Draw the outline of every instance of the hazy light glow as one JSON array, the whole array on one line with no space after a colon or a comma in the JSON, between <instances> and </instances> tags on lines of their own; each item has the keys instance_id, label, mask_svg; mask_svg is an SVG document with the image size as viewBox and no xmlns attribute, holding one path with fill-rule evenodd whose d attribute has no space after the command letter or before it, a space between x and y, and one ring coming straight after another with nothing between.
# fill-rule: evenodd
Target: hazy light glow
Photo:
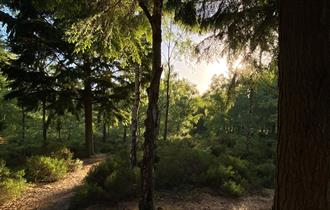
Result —
<instances>
[{"instance_id":1,"label":"hazy light glow","mask_svg":"<svg viewBox=\"0 0 330 210\"><path fill-rule=\"evenodd\" d=\"M226 59L219 59L219 60L211 62L207 62L203 61L198 63L188 64L184 62L178 62L174 65L175 71L178 74L179 78L184 78L196 85L197 89L201 94L205 92L209 87L211 80L214 75L218 75L222 74L227 77L228 75L228 68L227 64Z\"/></svg>"}]
</instances>

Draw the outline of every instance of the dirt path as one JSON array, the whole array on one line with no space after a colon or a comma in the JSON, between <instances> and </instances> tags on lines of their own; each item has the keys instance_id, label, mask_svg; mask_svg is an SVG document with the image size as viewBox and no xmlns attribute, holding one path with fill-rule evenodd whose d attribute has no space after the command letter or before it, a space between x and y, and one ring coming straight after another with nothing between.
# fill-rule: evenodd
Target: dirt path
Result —
<instances>
[{"instance_id":1,"label":"dirt path","mask_svg":"<svg viewBox=\"0 0 330 210\"><path fill-rule=\"evenodd\" d=\"M105 155L98 155L90 159L84 161L83 167L79 170L73 173L69 173L64 179L54 183L44 184L39 184L29 188L22 196L18 198L4 204L0 206L0 210L63 210L67 209L69 205L69 201L72 196L74 192L74 188L81 184L84 178L92 166L97 164L101 161L105 159Z\"/></svg>"}]
</instances>

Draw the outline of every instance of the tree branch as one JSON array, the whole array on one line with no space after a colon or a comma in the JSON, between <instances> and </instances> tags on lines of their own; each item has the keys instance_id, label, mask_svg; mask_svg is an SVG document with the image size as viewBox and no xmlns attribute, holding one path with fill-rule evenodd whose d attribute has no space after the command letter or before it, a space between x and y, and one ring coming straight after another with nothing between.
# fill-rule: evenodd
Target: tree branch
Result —
<instances>
[{"instance_id":1,"label":"tree branch","mask_svg":"<svg viewBox=\"0 0 330 210\"><path fill-rule=\"evenodd\" d=\"M6 24L10 26L14 24L15 18L14 18L8 14L2 11L0 11L0 22L3 22L1 23Z\"/></svg>"},{"instance_id":2,"label":"tree branch","mask_svg":"<svg viewBox=\"0 0 330 210\"><path fill-rule=\"evenodd\" d=\"M146 5L145 4L144 0L138 0L139 4L139 5L145 14L151 25L153 24L153 18L148 9Z\"/></svg>"}]
</instances>

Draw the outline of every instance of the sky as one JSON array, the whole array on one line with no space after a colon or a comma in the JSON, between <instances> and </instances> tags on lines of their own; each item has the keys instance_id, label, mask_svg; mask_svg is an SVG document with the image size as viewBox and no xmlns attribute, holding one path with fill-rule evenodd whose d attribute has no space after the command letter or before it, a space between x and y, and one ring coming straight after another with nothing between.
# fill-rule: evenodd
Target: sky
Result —
<instances>
[{"instance_id":1,"label":"sky","mask_svg":"<svg viewBox=\"0 0 330 210\"><path fill-rule=\"evenodd\" d=\"M205 92L208 88L211 82L212 76L222 74L226 77L228 73L228 69L226 59L223 58L216 61L208 62L205 61L197 63L195 62L192 64L188 64L187 62L181 61L175 63L174 66L174 72L177 73L179 78L183 78L186 79L192 83L195 84L197 89L201 94Z\"/></svg>"},{"instance_id":2,"label":"sky","mask_svg":"<svg viewBox=\"0 0 330 210\"><path fill-rule=\"evenodd\" d=\"M173 71L177 74L179 78L186 79L190 82L195 85L199 93L202 94L207 91L211 82L213 76L216 75L223 74L224 76L228 76L228 70L227 59L219 57L217 60L213 59L204 59L205 61L197 62L196 55L192 55L193 48L199 43L209 36L206 34L199 34L191 32L187 32L168 19L165 19L163 25L163 32L162 55L162 59L165 64L167 60L168 51L172 52L173 58L171 59L174 67ZM191 49L187 49L187 54L183 51L177 51L178 47L173 47L173 40L179 40L185 42L190 39L190 45ZM189 55L194 57L189 58ZM177 52L179 55L177 56Z\"/></svg>"}]
</instances>

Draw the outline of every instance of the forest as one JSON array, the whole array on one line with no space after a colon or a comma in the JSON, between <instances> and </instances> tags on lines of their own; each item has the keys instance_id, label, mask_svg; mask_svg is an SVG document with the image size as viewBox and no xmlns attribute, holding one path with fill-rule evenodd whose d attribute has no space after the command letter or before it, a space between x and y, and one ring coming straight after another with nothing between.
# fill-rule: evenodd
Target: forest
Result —
<instances>
[{"instance_id":1,"label":"forest","mask_svg":"<svg viewBox=\"0 0 330 210\"><path fill-rule=\"evenodd\" d=\"M318 0L133 0L0 0L0 209L85 210L275 210L330 210L330 2ZM193 81L194 70L211 78L207 90L201 90L202 78ZM217 74L208 72L207 65L218 64L225 59L226 66L216 68ZM184 68L191 74L182 77Z\"/></svg>"}]
</instances>

